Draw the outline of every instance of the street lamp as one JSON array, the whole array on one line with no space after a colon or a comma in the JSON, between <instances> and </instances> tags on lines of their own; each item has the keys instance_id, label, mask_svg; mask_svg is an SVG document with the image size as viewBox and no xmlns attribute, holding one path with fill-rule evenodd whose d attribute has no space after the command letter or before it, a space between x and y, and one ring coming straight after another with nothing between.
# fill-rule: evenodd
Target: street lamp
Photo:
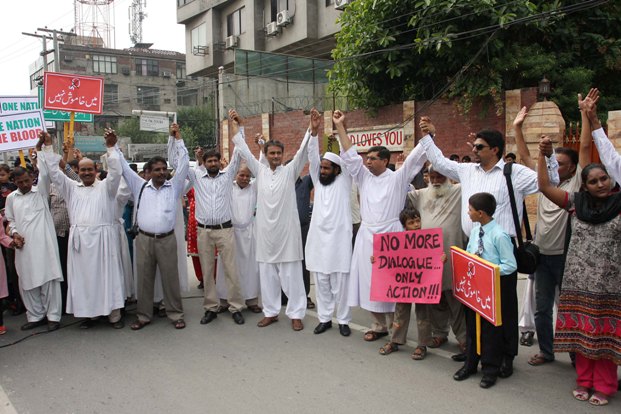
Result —
<instances>
[{"instance_id":1,"label":"street lamp","mask_svg":"<svg viewBox=\"0 0 621 414\"><path fill-rule=\"evenodd\" d=\"M550 95L551 93L550 81L544 75L543 79L539 82L538 89L538 94L543 97L543 99L545 102Z\"/></svg>"}]
</instances>

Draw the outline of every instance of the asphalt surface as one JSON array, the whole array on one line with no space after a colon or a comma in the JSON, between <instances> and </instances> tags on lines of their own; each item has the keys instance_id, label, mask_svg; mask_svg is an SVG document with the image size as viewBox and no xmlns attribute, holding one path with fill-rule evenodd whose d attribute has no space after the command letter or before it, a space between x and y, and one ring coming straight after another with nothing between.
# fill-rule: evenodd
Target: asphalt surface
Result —
<instances>
[{"instance_id":1,"label":"asphalt surface","mask_svg":"<svg viewBox=\"0 0 621 414\"><path fill-rule=\"evenodd\" d=\"M536 343L532 348L520 347L514 374L487 391L479 387L480 373L463 382L455 382L451 376L461 366L449 358L458 349L454 339L440 349L430 349L425 361L413 361L410 357L413 347L401 347L399 351L388 356L379 355L378 350L386 338L373 342L363 342L362 335L371 321L365 311L355 310L351 337L345 338L339 335L337 326L321 335L313 335L313 328L318 323L315 312L309 311L304 321L305 330L293 332L283 309L279 322L265 328L255 327L262 315L245 312L246 325L237 326L227 312L208 325L200 325L202 299L193 279L193 287L184 302L187 326L185 330L175 330L167 319L157 319L141 331L115 330L103 323L89 330L80 330L74 318L65 318L61 329L55 332L38 334L15 344L9 345L31 334L18 330L26 316L4 316L9 333L0 338L0 413L241 413L381 413L385 412L432 413L552 413L621 412L621 402L613 399L608 407L597 408L571 398L575 375L567 355L560 355L555 363L533 368L526 363L528 357L537 351ZM416 330L413 316L409 339L415 341ZM525 281L519 280L519 290L523 289ZM134 320L131 311L125 321Z\"/></svg>"}]
</instances>

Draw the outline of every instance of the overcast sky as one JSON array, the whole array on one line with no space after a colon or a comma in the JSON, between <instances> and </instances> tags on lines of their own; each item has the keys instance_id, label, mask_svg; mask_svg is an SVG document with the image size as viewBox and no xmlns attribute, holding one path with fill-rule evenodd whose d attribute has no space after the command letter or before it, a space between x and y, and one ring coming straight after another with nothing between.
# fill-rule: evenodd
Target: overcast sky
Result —
<instances>
[{"instance_id":1,"label":"overcast sky","mask_svg":"<svg viewBox=\"0 0 621 414\"><path fill-rule=\"evenodd\" d=\"M29 65L37 59L42 49L42 39L21 35L22 32L34 33L38 27L45 27L67 31L74 27L74 0L1 0L0 13L1 18L0 31L0 95L29 95ZM153 48L177 51L185 54L184 26L176 23L176 0L147 0L146 18L143 22L143 42L154 43ZM114 7L116 48L121 49L132 46L128 31L128 10L131 0L115 0L110 7ZM51 40L48 45L48 49L52 48Z\"/></svg>"}]
</instances>

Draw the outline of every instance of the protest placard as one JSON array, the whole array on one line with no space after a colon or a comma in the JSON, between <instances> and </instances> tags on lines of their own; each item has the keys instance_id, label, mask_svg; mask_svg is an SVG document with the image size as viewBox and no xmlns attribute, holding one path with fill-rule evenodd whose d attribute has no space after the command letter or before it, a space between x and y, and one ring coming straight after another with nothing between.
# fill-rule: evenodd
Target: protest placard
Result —
<instances>
[{"instance_id":1,"label":"protest placard","mask_svg":"<svg viewBox=\"0 0 621 414\"><path fill-rule=\"evenodd\" d=\"M46 130L42 112L38 111L24 112L5 115L0 115L0 152L15 150L34 147L38 140L38 133Z\"/></svg>"},{"instance_id":2,"label":"protest placard","mask_svg":"<svg viewBox=\"0 0 621 414\"><path fill-rule=\"evenodd\" d=\"M370 300L374 301L411 303L426 303L435 304L439 303L441 294L443 264L441 258L443 251L442 228L413 231L375 234L373 245L374 262L372 266L372 274Z\"/></svg>"},{"instance_id":3,"label":"protest placard","mask_svg":"<svg viewBox=\"0 0 621 414\"><path fill-rule=\"evenodd\" d=\"M453 273L453 293L456 298L464 304L476 312L495 326L500 326L502 323L501 315L500 286L500 268L498 266L455 246L451 246L451 250Z\"/></svg>"},{"instance_id":4,"label":"protest placard","mask_svg":"<svg viewBox=\"0 0 621 414\"><path fill-rule=\"evenodd\" d=\"M88 113L101 114L103 110L103 78L99 77L67 74L51 72L44 72L44 96L43 107L49 110L53 110Z\"/></svg>"}]
</instances>

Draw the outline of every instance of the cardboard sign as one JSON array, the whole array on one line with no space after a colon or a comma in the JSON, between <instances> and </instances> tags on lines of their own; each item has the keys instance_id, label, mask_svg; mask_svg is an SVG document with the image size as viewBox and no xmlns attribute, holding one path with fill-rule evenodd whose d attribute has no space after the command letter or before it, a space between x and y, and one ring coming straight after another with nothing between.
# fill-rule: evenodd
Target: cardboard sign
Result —
<instances>
[{"instance_id":1,"label":"cardboard sign","mask_svg":"<svg viewBox=\"0 0 621 414\"><path fill-rule=\"evenodd\" d=\"M101 114L103 110L103 78L99 77L75 75L50 72L44 72L44 97L43 108L51 110L55 110L86 113Z\"/></svg>"},{"instance_id":2,"label":"cardboard sign","mask_svg":"<svg viewBox=\"0 0 621 414\"><path fill-rule=\"evenodd\" d=\"M443 251L442 228L413 231L374 234L373 253L375 260L372 266L372 274L370 300L374 301L389 302L438 304L440 300L441 293L443 264L441 258Z\"/></svg>"},{"instance_id":3,"label":"cardboard sign","mask_svg":"<svg viewBox=\"0 0 621 414\"><path fill-rule=\"evenodd\" d=\"M170 121L167 115L162 116L154 115L149 115L142 114L140 117L140 131L168 132L170 127Z\"/></svg>"},{"instance_id":4,"label":"cardboard sign","mask_svg":"<svg viewBox=\"0 0 621 414\"><path fill-rule=\"evenodd\" d=\"M43 116L41 111L26 112L16 113L0 116L0 152L16 150L27 148L34 147L38 141L38 133L46 130Z\"/></svg>"},{"instance_id":5,"label":"cardboard sign","mask_svg":"<svg viewBox=\"0 0 621 414\"><path fill-rule=\"evenodd\" d=\"M453 294L458 300L479 314L495 326L502 325L501 314L500 287L500 270L499 266L489 262L458 247L451 246L451 254L453 270Z\"/></svg>"},{"instance_id":6,"label":"cardboard sign","mask_svg":"<svg viewBox=\"0 0 621 414\"><path fill-rule=\"evenodd\" d=\"M70 122L70 112L67 112L55 110L44 110L43 114L46 121L51 121ZM94 122L94 117L92 113L86 113L76 112L75 115L74 122L90 123ZM43 105L44 95L44 91L42 87L38 87L38 94L39 102L41 106Z\"/></svg>"},{"instance_id":7,"label":"cardboard sign","mask_svg":"<svg viewBox=\"0 0 621 414\"><path fill-rule=\"evenodd\" d=\"M37 110L41 109L43 101L43 88L39 87L38 90L38 96L0 96L0 115L4 115L12 113L17 113ZM45 121L70 121L70 114L71 113L53 110L43 110L43 114ZM93 114L75 113L75 122L93 122Z\"/></svg>"},{"instance_id":8,"label":"cardboard sign","mask_svg":"<svg viewBox=\"0 0 621 414\"><path fill-rule=\"evenodd\" d=\"M399 128L391 129L394 127L387 126L379 129L353 131L348 131L348 136L353 145L356 146L357 152L367 152L370 147L377 146L383 146L392 151L402 151L404 146L404 128Z\"/></svg>"}]
</instances>

